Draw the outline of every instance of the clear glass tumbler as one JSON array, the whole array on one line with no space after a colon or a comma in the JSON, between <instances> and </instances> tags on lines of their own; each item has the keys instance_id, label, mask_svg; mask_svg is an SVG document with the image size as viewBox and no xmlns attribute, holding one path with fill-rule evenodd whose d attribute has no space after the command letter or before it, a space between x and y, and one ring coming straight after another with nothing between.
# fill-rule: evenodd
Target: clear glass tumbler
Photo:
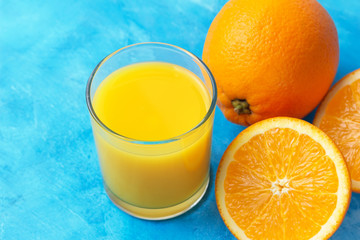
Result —
<instances>
[{"instance_id":1,"label":"clear glass tumbler","mask_svg":"<svg viewBox=\"0 0 360 240\"><path fill-rule=\"evenodd\" d=\"M209 181L211 141L214 116L217 94L215 82L210 71L202 61L191 53L176 46L162 43L141 43L128 46L117 51L104 58L96 67L89 78L86 90L86 99L91 118L92 127L106 192L115 205L127 213L139 218L154 220L166 219L182 214L198 203L206 191ZM113 131L98 118L93 106L93 99L96 91L102 81L112 73L120 68L133 64L145 62L162 62L174 64L189 70L194 73L206 88L209 98L207 113L199 123L191 130L173 138L160 141L142 141L124 136ZM114 109L114 111L121 111L121 109Z\"/></svg>"}]
</instances>

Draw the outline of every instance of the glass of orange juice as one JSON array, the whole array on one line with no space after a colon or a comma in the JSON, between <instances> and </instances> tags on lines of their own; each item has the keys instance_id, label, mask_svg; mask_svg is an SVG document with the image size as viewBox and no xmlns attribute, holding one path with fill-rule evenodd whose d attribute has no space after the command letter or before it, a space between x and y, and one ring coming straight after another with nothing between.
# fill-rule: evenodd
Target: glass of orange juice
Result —
<instances>
[{"instance_id":1,"label":"glass of orange juice","mask_svg":"<svg viewBox=\"0 0 360 240\"><path fill-rule=\"evenodd\" d=\"M119 208L132 215L140 218L155 220L171 218L184 213L198 203L207 189L209 178L211 143L212 131L217 94L215 82L209 70L203 62L191 53L176 46L162 43L142 43L125 47L107 56L96 66L89 79L86 90L86 99L91 118L93 132L105 188L109 197Z\"/></svg>"}]
</instances>

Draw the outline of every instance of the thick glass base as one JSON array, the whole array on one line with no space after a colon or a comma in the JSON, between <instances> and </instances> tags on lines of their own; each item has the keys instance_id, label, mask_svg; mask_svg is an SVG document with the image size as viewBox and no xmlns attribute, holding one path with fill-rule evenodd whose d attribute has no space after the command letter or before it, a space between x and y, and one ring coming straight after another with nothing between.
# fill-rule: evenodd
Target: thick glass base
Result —
<instances>
[{"instance_id":1,"label":"thick glass base","mask_svg":"<svg viewBox=\"0 0 360 240\"><path fill-rule=\"evenodd\" d=\"M143 219L150 220L163 220L172 218L180 215L186 212L196 205L200 201L204 195L208 187L209 183L209 177L207 177L203 184L198 191L185 201L173 206L165 208L150 209L146 208L137 207L133 205L127 203L123 201L113 194L111 190L107 187L105 183L104 184L107 194L113 203L120 209L132 216Z\"/></svg>"}]
</instances>

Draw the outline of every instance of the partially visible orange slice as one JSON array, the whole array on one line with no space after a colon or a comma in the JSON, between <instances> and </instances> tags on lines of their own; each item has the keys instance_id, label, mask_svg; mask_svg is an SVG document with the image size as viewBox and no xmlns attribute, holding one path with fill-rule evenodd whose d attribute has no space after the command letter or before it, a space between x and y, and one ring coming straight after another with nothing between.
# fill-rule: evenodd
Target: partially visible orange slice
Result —
<instances>
[{"instance_id":1,"label":"partially visible orange slice","mask_svg":"<svg viewBox=\"0 0 360 240\"><path fill-rule=\"evenodd\" d=\"M334 233L341 223L347 211L351 194L351 183L346 164L342 155L336 146L328 136L316 127L302 120L284 117L278 117L265 120L252 125L239 134L229 146L223 156L219 165L216 178L215 189L216 199L219 211L225 223L233 234L239 239L274 239L278 240L301 239L327 239Z\"/></svg>"},{"instance_id":2,"label":"partially visible orange slice","mask_svg":"<svg viewBox=\"0 0 360 240\"><path fill-rule=\"evenodd\" d=\"M337 145L344 156L347 163L352 181L352 190L360 193L360 69L359 69L343 77L338 83L334 85L325 98L318 109L313 123L329 135Z\"/></svg>"}]
</instances>

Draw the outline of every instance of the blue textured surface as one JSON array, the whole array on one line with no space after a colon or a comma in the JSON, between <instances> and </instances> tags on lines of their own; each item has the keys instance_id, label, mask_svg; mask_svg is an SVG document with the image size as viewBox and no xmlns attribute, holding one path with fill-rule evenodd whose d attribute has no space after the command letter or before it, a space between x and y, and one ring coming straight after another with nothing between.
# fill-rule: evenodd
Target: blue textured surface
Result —
<instances>
[{"instance_id":1,"label":"blue textured surface","mask_svg":"<svg viewBox=\"0 0 360 240\"><path fill-rule=\"evenodd\" d=\"M189 212L175 219L157 222L144 221L129 216L116 208L106 196L103 187L84 96L87 79L96 64L106 55L128 44L147 41L157 41L175 44L200 56L209 24L226 1L206 0L148 1L144 0L114 1L60 1L0 0L0 210L0 239L174 239L234 239L223 223L217 210L214 195L214 178L218 163L228 144L243 128L227 122L218 109L216 114L211 165L211 181L209 190L199 205ZM341 53L337 79L360 67L360 2L356 0L339 1L335 0L320 0L333 18L338 29ZM350 208L342 225L332 238L337 240L360 239L360 194L353 194ZM305 119L312 120L313 113Z\"/></svg>"}]
</instances>

